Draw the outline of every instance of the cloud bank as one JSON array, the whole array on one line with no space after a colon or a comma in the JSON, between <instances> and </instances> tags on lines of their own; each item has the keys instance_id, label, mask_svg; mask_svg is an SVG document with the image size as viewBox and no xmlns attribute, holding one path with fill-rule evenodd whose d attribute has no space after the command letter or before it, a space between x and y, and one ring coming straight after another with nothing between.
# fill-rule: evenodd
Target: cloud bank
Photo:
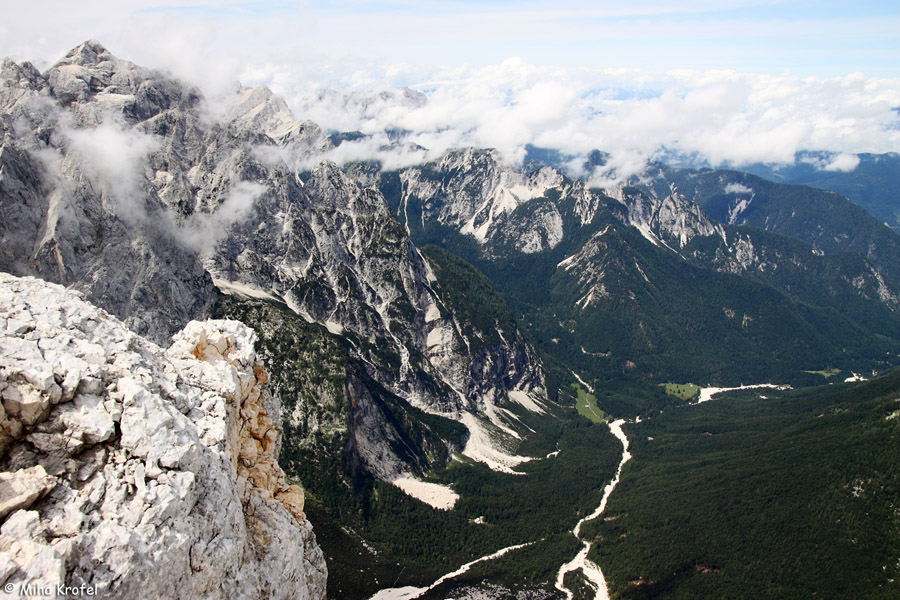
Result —
<instances>
[{"instance_id":1,"label":"cloud bank","mask_svg":"<svg viewBox=\"0 0 900 600\"><path fill-rule=\"evenodd\" d=\"M527 145L557 149L570 156L580 157L597 148L612 155L604 172L625 176L639 171L648 160L662 156L683 155L716 166L740 166L758 162L792 164L798 151L828 151L837 156L817 168L851 171L859 162L856 153L900 151L900 80L867 78L859 74L830 78L751 74L732 71L676 71L661 73L625 70L587 70L532 65L515 58L496 65L439 69L421 81L403 89L334 89L312 85L295 85L286 71L264 81L285 97L297 117L314 120L327 130L363 132L368 139L344 144L328 158L344 160L393 157L396 164L436 155L452 146L496 147L510 162L522 161ZM362 86L408 78L409 70L396 66L363 70L354 76L342 75L343 82L360 81ZM417 153L409 150L411 144L428 150Z\"/></svg>"},{"instance_id":2,"label":"cloud bank","mask_svg":"<svg viewBox=\"0 0 900 600\"><path fill-rule=\"evenodd\" d=\"M760 0L652 2L478 2L326 2L212 1L88 0L78 4L61 4L51 11L31 2L11 6L0 29L0 52L45 66L88 37L98 39L117 55L147 66L167 68L177 76L200 86L210 98L229 93L237 79L246 85L266 85L287 99L297 119L311 119L330 131L361 131L369 137L345 143L327 156L339 162L375 158L394 167L432 158L452 146L494 147L511 161L522 160L526 144L562 150L576 170L589 150L600 149L612 155L600 178L634 173L653 157L683 155L717 166L739 166L753 162L790 163L798 150L827 151L839 158L818 168L851 170L856 153L900 151L900 80L898 74L900 9L831 3L827 6ZM858 70L889 75L881 78L852 73Z\"/></svg>"}]
</instances>

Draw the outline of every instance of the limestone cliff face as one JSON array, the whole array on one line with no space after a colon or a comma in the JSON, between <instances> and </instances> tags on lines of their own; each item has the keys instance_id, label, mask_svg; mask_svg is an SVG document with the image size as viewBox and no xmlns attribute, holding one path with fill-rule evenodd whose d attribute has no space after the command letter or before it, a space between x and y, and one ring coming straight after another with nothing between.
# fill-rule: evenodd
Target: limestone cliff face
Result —
<instances>
[{"instance_id":1,"label":"limestone cliff face","mask_svg":"<svg viewBox=\"0 0 900 600\"><path fill-rule=\"evenodd\" d=\"M143 131L130 129L129 122L161 123L199 103L198 92L164 79L160 74L117 59L96 43L86 43L71 52L43 75L30 64L3 60L0 76L0 270L17 275L32 275L84 291L88 299L122 319L134 330L164 344L191 318L201 315L215 288L195 253L167 227L166 208L161 198L147 187L145 177L154 173L142 163L147 154L159 149L157 142Z\"/></svg>"},{"instance_id":2,"label":"limestone cliff face","mask_svg":"<svg viewBox=\"0 0 900 600\"><path fill-rule=\"evenodd\" d=\"M331 334L349 340L348 353L366 369L365 377L417 408L455 418L507 400L510 391L521 391L545 399L543 371L537 357L521 339L479 355L469 354L471 341L459 332L464 328L434 288L429 267L374 185L358 185L332 163L324 162L309 169L311 155L332 143L313 122L296 120L283 100L264 88L241 88L214 106L196 89L163 73L117 58L97 42L80 44L42 74L28 63L3 62L0 85L0 270L17 275L32 275L85 292L87 299L121 318L133 330L163 345L191 319L202 318L221 290L283 300L305 321L326 326ZM383 452L384 459L371 459L370 471L383 474L382 463L403 467L398 457ZM386 437L377 430L352 432L361 439Z\"/></svg>"},{"instance_id":3,"label":"limestone cliff face","mask_svg":"<svg viewBox=\"0 0 900 600\"><path fill-rule=\"evenodd\" d=\"M504 255L511 251L532 254L551 249L558 245L564 236L563 218L556 203L541 200L549 190L575 196L584 193L583 186L567 181L560 171L549 167L518 169L505 164L497 151L466 148L450 150L435 163L422 167L410 167L399 172L401 194L398 218L409 228L417 225L409 220L411 214L421 214L422 221L434 221L473 237L488 255Z\"/></svg>"},{"instance_id":4,"label":"limestone cliff face","mask_svg":"<svg viewBox=\"0 0 900 600\"><path fill-rule=\"evenodd\" d=\"M634 227L655 245L667 244L678 252L695 237L722 235L722 227L709 219L699 207L671 189L658 186L646 194L637 193L634 187L609 189L610 196L587 188L584 182L566 177L560 169L530 165L519 167L504 163L498 152L492 150L454 149L446 153L440 160L422 167L409 167L399 172L399 194L398 218L409 227L417 227L408 215L420 215L424 225L429 221L453 228L476 239L486 257L494 257L545 252L557 247L566 235L570 237L609 208L609 200L613 198L619 202L612 212L623 224Z\"/></svg>"},{"instance_id":5,"label":"limestone cliff face","mask_svg":"<svg viewBox=\"0 0 900 600\"><path fill-rule=\"evenodd\" d=\"M122 323L61 286L0 273L0 489L0 581L15 584L93 586L99 597L218 598L324 598L326 573L323 557L303 512L303 491L287 482L275 459L280 445L280 406L266 389L267 377L255 355L253 331L234 321L190 322L166 352L128 330Z\"/></svg>"}]
</instances>

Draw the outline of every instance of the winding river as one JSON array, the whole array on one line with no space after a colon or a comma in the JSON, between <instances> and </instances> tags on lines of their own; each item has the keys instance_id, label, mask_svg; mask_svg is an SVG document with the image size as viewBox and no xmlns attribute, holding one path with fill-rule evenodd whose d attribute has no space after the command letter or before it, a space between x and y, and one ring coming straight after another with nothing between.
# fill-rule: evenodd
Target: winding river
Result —
<instances>
[{"instance_id":1,"label":"winding river","mask_svg":"<svg viewBox=\"0 0 900 600\"><path fill-rule=\"evenodd\" d=\"M532 542L507 547L488 555L483 556L468 563L456 570L443 576L428 587L418 587L408 586L400 588L390 588L381 590L369 599L371 600L412 600L437 587L446 581L454 578L465 573L473 566L481 562L495 559L500 557L511 551L526 547L532 544Z\"/></svg>"},{"instance_id":2,"label":"winding river","mask_svg":"<svg viewBox=\"0 0 900 600\"><path fill-rule=\"evenodd\" d=\"M417 587L411 586L383 589L377 592L370 600L412 600L435 588L441 584L466 572L473 566L482 562L499 558L507 553L531 545L533 542L507 547L469 562L458 569L441 577L428 587ZM592 586L596 591L595 600L608 600L607 586L600 568L587 558L591 543L583 540L583 547L573 560L565 564L559 569L555 585L557 589L564 593L569 600L573 600L574 594L565 587L563 582L566 573L581 569ZM623 453L614 478L605 487L600 504L594 511L577 522L572 531L575 536L579 538L582 524L598 517L604 512L609 498L619 481L623 466L631 457L628 440L622 428L626 420L620 419L609 423L610 432L623 444Z\"/></svg>"},{"instance_id":3,"label":"winding river","mask_svg":"<svg viewBox=\"0 0 900 600\"><path fill-rule=\"evenodd\" d=\"M595 591L595 600L609 600L608 588L600 567L587 558L590 547L589 541L582 540L582 548L574 558L559 569L555 584L556 589L563 593L568 600L573 600L575 594L564 585L565 574L581 569L588 583ZM505 548L467 563L455 571L445 575L427 587L408 587L384 589L375 594L370 600L410 600L417 598L441 584L468 571L474 564L495 559L511 551L531 545L532 542ZM623 418L608 423L611 432L622 444L624 450L614 478L605 486L601 501L594 511L577 522L572 532L579 540L582 523L598 518L604 511L609 498L619 482L623 466L632 456L629 450L629 440L621 428L626 422ZM702 388L696 404L710 401L714 395L728 391L761 388L789 389L789 386L779 386L772 384L756 384L730 388L718 388L712 387ZM549 454L547 458L558 454L558 450Z\"/></svg>"},{"instance_id":4,"label":"winding river","mask_svg":"<svg viewBox=\"0 0 900 600\"><path fill-rule=\"evenodd\" d=\"M563 565L558 572L555 587L563 592L569 600L574 598L573 592L565 587L564 580L566 573L581 569L585 576L596 591L594 600L609 600L608 591L605 579L600 568L587 558L590 547L589 541L583 541L582 549L573 560ZM616 438L620 440L623 446L623 454L614 478L606 486L599 506L590 514L578 521L573 530L573 534L580 539L580 530L583 523L598 517L604 512L609 498L619 481L623 466L632 457L628 450L629 442L622 429L624 422L623 418L609 423L610 430Z\"/></svg>"}]
</instances>

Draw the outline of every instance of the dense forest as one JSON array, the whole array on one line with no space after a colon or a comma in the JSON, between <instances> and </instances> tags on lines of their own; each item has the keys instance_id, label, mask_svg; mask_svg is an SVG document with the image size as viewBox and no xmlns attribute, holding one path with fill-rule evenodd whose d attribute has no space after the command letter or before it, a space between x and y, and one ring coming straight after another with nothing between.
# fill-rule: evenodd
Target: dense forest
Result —
<instances>
[{"instance_id":1,"label":"dense forest","mask_svg":"<svg viewBox=\"0 0 900 600\"><path fill-rule=\"evenodd\" d=\"M672 410L627 427L633 455L603 517L584 528L594 541L590 557L602 567L615 598L897 598L900 594L900 511L900 369L864 383L833 385L781 393L767 389L735 392L703 404Z\"/></svg>"}]
</instances>

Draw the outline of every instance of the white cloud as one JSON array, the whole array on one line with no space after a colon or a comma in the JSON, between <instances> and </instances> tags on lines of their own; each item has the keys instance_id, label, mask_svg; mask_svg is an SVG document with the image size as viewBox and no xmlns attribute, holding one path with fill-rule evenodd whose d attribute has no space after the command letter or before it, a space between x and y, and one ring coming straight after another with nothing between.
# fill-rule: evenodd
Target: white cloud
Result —
<instances>
[{"instance_id":1,"label":"white cloud","mask_svg":"<svg viewBox=\"0 0 900 600\"><path fill-rule=\"evenodd\" d=\"M176 235L187 245L203 256L210 254L217 244L228 234L228 230L235 224L247 218L255 202L268 190L265 185L253 182L239 181L231 187L221 205L212 213L194 213L175 231Z\"/></svg>"},{"instance_id":2,"label":"white cloud","mask_svg":"<svg viewBox=\"0 0 900 600\"><path fill-rule=\"evenodd\" d=\"M714 165L740 166L756 162L792 163L798 150L827 151L849 156L860 152L890 152L900 148L900 120L892 107L900 105L900 80L873 79L855 75L830 79L764 75L724 71L650 73L639 71L569 69L531 65L517 58L486 67L457 67L438 70L414 87L424 92L427 101L412 103L402 93L340 92L306 88L281 89L297 116L317 121L327 129L375 134L389 130L411 131L405 140L437 152L449 146L468 145L498 148L510 161L522 158L526 144L559 149L565 153L582 156L596 148L612 154L608 168L597 177L634 173L663 149L701 157ZM366 67L362 81L378 80L382 70ZM849 168L849 159L844 157L831 168Z\"/></svg>"},{"instance_id":3,"label":"white cloud","mask_svg":"<svg viewBox=\"0 0 900 600\"><path fill-rule=\"evenodd\" d=\"M145 220L147 216L145 207L146 195L140 186L142 171L146 156L159 147L159 142L151 136L134 129L124 129L114 122L107 121L94 128L70 129L64 132L70 143L70 147L75 153L82 168L95 184L106 190L115 205L117 214L122 219L132 223Z\"/></svg>"},{"instance_id":4,"label":"white cloud","mask_svg":"<svg viewBox=\"0 0 900 600\"><path fill-rule=\"evenodd\" d=\"M131 225L147 224L150 218L146 205L147 195L141 185L145 180L146 157L161 147L157 139L136 129L126 129L110 119L95 127L79 129L64 128L64 134L69 140L69 156L74 158L93 184L105 190L112 202L118 217ZM246 219L255 203L268 189L265 185L253 182L239 181L231 187L214 213L195 212L180 225L176 225L173 215L167 210L153 213L154 224L170 230L177 239L203 256L210 253L225 236L233 225ZM50 149L35 153L51 172L59 172L61 157ZM273 162L284 161L285 157L281 152L264 150L258 146L252 150L256 156Z\"/></svg>"},{"instance_id":5,"label":"white cloud","mask_svg":"<svg viewBox=\"0 0 900 600\"><path fill-rule=\"evenodd\" d=\"M836 156L824 167L825 170L830 171L837 171L846 172L854 170L860 164L860 159L857 155L844 153Z\"/></svg>"},{"instance_id":6,"label":"white cloud","mask_svg":"<svg viewBox=\"0 0 900 600\"><path fill-rule=\"evenodd\" d=\"M298 162L297 166L301 171L310 169L323 160L330 160L340 165L357 161L377 160L381 163L382 167L389 170L398 169L434 160L440 156L440 152L421 148L413 145L392 143L385 135L381 134L352 141L345 141L335 148L325 152L309 155Z\"/></svg>"},{"instance_id":7,"label":"white cloud","mask_svg":"<svg viewBox=\"0 0 900 600\"><path fill-rule=\"evenodd\" d=\"M728 184L725 188L725 193L738 195L745 194L753 194L753 189L749 187L739 183L734 182Z\"/></svg>"},{"instance_id":8,"label":"white cloud","mask_svg":"<svg viewBox=\"0 0 900 600\"><path fill-rule=\"evenodd\" d=\"M803 155L798 159L802 163L809 164L817 170L834 171L841 171L846 172L854 170L860 164L860 159L856 154L850 153L844 153L827 152L819 154L811 154Z\"/></svg>"}]
</instances>

